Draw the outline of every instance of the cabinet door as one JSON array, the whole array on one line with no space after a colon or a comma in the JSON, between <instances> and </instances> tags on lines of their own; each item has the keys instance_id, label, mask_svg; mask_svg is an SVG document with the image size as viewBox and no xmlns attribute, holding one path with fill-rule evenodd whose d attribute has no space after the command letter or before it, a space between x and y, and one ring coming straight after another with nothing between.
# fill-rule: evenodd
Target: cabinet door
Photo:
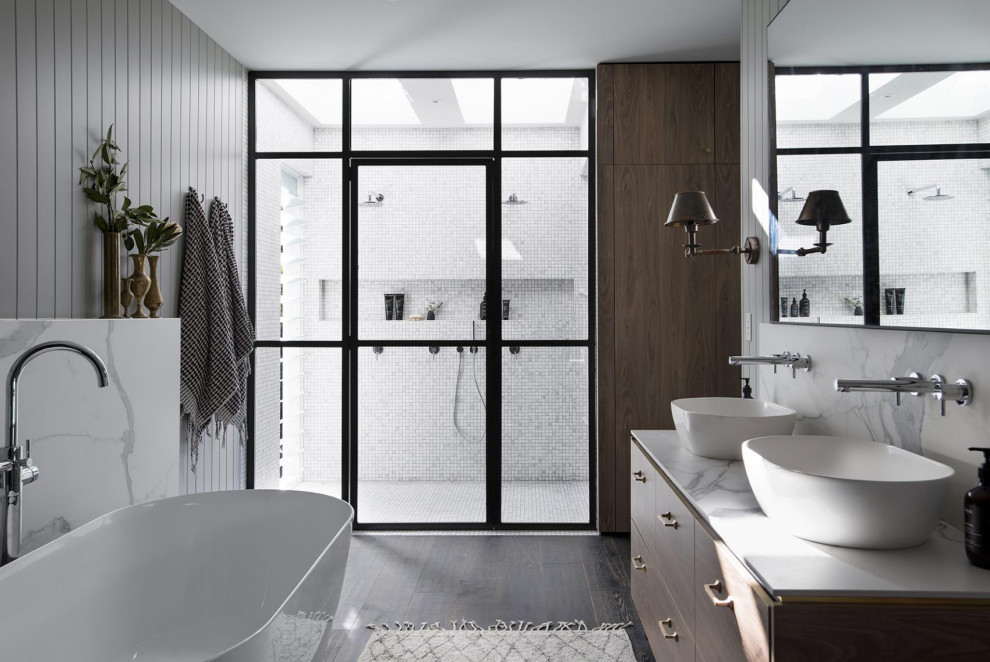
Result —
<instances>
[{"instance_id":1,"label":"cabinet door","mask_svg":"<svg viewBox=\"0 0 990 662\"><path fill-rule=\"evenodd\" d=\"M630 480L631 518L634 525L633 532L638 529L644 538L652 537L655 508L655 487L657 476L655 469L635 442L631 442L631 473Z\"/></svg>"},{"instance_id":2,"label":"cabinet door","mask_svg":"<svg viewBox=\"0 0 990 662\"><path fill-rule=\"evenodd\" d=\"M712 63L686 63L682 64L615 64L614 91L614 163L621 164L710 164L715 162L714 110L715 96L715 69Z\"/></svg>"},{"instance_id":3,"label":"cabinet door","mask_svg":"<svg viewBox=\"0 0 990 662\"><path fill-rule=\"evenodd\" d=\"M634 603L655 657L658 661L669 662L695 662L695 643L692 637L684 628L681 616L658 574L658 568L648 550L643 538L634 527L631 533L632 566L631 591Z\"/></svg>"},{"instance_id":4,"label":"cabinet door","mask_svg":"<svg viewBox=\"0 0 990 662\"><path fill-rule=\"evenodd\" d=\"M696 557L695 564L695 636L700 656L707 662L770 662L769 624L769 607L753 589L755 581L723 545L715 543L702 526L697 526L695 538Z\"/></svg>"},{"instance_id":5,"label":"cabinet door","mask_svg":"<svg viewBox=\"0 0 990 662\"><path fill-rule=\"evenodd\" d=\"M655 487L656 509L653 524L653 539L648 544L659 569L659 574L679 610L687 630L693 633L695 612L694 575L695 518L687 506L683 504L663 477L658 474Z\"/></svg>"}]
</instances>

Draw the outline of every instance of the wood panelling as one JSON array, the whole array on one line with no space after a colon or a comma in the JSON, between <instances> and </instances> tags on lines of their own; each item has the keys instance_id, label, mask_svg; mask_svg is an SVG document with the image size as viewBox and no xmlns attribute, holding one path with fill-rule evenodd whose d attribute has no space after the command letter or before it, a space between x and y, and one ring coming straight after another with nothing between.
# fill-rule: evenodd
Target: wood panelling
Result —
<instances>
[{"instance_id":1,"label":"wood panelling","mask_svg":"<svg viewBox=\"0 0 990 662\"><path fill-rule=\"evenodd\" d=\"M190 184L208 197L218 196L228 203L236 225L237 255L246 255L244 170L246 70L166 0L15 0L0 3L0 127L0 225L0 318L83 318L100 316L101 259L99 234L93 224L94 206L80 193L78 168L84 165L111 123L128 164L128 196L182 223L183 195ZM225 442L221 439L204 441L196 474L184 471L182 478L189 492L234 488L242 486L242 450L235 433ZM159 263L166 315L176 316L182 247L168 249Z\"/></svg>"},{"instance_id":2,"label":"wood panelling","mask_svg":"<svg viewBox=\"0 0 990 662\"><path fill-rule=\"evenodd\" d=\"M599 164L614 164L614 81L615 69L614 65L598 65L596 74L597 130L598 141L596 153Z\"/></svg>"},{"instance_id":3,"label":"wood panelling","mask_svg":"<svg viewBox=\"0 0 990 662\"><path fill-rule=\"evenodd\" d=\"M715 164L739 163L740 153L740 67L738 63L715 63L714 74L715 95L714 99L715 119Z\"/></svg>"},{"instance_id":4,"label":"wood panelling","mask_svg":"<svg viewBox=\"0 0 990 662\"><path fill-rule=\"evenodd\" d=\"M687 64L615 64L614 101L615 130L614 147L614 163L619 164L686 164L714 162L714 69L711 63L691 63Z\"/></svg>"},{"instance_id":5,"label":"wood panelling","mask_svg":"<svg viewBox=\"0 0 990 662\"><path fill-rule=\"evenodd\" d=\"M599 525L603 531L622 530L615 517L615 491L613 487L615 467L615 455L612 451L615 444L615 356L614 219L614 168L610 165L602 165L598 172L597 279L598 312L597 318L598 330L597 346L598 366L598 443L600 450L598 462L599 481Z\"/></svg>"},{"instance_id":6,"label":"wood panelling","mask_svg":"<svg viewBox=\"0 0 990 662\"><path fill-rule=\"evenodd\" d=\"M716 99L731 99L732 65L699 64L603 65L598 67L599 100L615 110L599 109L599 145L614 146L614 165L603 166L599 182L599 404L600 526L603 531L627 531L629 526L629 430L673 428L669 401L683 397L738 393L738 371L727 366L727 355L739 351L739 257L683 257L684 230L663 228L674 194L687 190L706 190L722 222L699 231L699 241L708 248L739 244L739 170L734 164L715 164ZM723 117L720 124L733 135L721 139L723 146L738 138L738 125ZM610 126L601 116L612 116L613 138L601 134ZM720 67L722 91L716 92L716 66Z\"/></svg>"},{"instance_id":7,"label":"wood panelling","mask_svg":"<svg viewBox=\"0 0 990 662\"><path fill-rule=\"evenodd\" d=\"M785 604L772 609L774 660L778 662L837 662L845 660L924 660L929 662L990 659L990 607L936 605L826 604Z\"/></svg>"},{"instance_id":8,"label":"wood panelling","mask_svg":"<svg viewBox=\"0 0 990 662\"><path fill-rule=\"evenodd\" d=\"M0 161L0 212L6 220L0 227L0 318L80 318L100 316L101 270L98 232L92 224L93 207L78 188L78 172L111 122L128 166L128 197L154 206L159 214L182 222L182 195L190 184L209 197L219 196L229 204L236 223L244 222L242 165L246 74L244 68L166 0L20 0L0 3L0 124L0 152L10 157ZM167 315L176 315L181 249L175 246L164 254L159 266ZM236 250L242 255L245 236L238 228Z\"/></svg>"}]
</instances>

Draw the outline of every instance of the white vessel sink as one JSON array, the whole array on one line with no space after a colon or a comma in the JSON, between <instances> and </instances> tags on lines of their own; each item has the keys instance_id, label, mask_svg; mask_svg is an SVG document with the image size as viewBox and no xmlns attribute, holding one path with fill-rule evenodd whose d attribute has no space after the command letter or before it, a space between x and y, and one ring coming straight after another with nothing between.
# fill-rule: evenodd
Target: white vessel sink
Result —
<instances>
[{"instance_id":1,"label":"white vessel sink","mask_svg":"<svg viewBox=\"0 0 990 662\"><path fill-rule=\"evenodd\" d=\"M796 419L796 411L768 402L737 398L715 397L677 399L670 403L674 422L682 446L694 454L710 458L736 460L742 459L741 446L746 439L771 435L790 435L793 431Z\"/></svg>"},{"instance_id":2,"label":"white vessel sink","mask_svg":"<svg viewBox=\"0 0 990 662\"><path fill-rule=\"evenodd\" d=\"M756 498L766 515L796 536L816 542L847 547L882 549L912 547L926 542L939 520L939 514L953 469L931 459L885 444L866 440L824 436L789 435L750 439L743 444L743 456L746 472Z\"/></svg>"}]
</instances>

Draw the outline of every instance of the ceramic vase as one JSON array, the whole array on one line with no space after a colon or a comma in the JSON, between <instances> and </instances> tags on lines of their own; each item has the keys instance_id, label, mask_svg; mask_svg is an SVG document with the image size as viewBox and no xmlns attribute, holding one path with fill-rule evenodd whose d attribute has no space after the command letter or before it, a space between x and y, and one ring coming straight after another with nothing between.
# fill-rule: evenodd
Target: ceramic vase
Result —
<instances>
[{"instance_id":1,"label":"ceramic vase","mask_svg":"<svg viewBox=\"0 0 990 662\"><path fill-rule=\"evenodd\" d=\"M130 285L131 279L128 277L120 279L121 284L120 288L121 310L121 316L125 318L130 317L128 312L131 302L134 300L130 290Z\"/></svg>"},{"instance_id":2,"label":"ceramic vase","mask_svg":"<svg viewBox=\"0 0 990 662\"><path fill-rule=\"evenodd\" d=\"M146 254L136 254L130 256L133 264L133 271L130 277L130 290L134 298L135 306L134 312L131 315L132 318L146 318L149 316L143 312L143 307L144 299L150 287L151 280L145 272L145 268Z\"/></svg>"},{"instance_id":3,"label":"ceramic vase","mask_svg":"<svg viewBox=\"0 0 990 662\"><path fill-rule=\"evenodd\" d=\"M144 304L150 314L150 318L160 318L160 310L163 304L163 299L158 280L158 265L159 255L148 255L147 257L150 282L149 289L145 295Z\"/></svg>"},{"instance_id":4,"label":"ceramic vase","mask_svg":"<svg viewBox=\"0 0 990 662\"><path fill-rule=\"evenodd\" d=\"M432 310L427 311L427 315L426 319L429 320L435 320L436 318L435 312Z\"/></svg>"},{"instance_id":5,"label":"ceramic vase","mask_svg":"<svg viewBox=\"0 0 990 662\"><path fill-rule=\"evenodd\" d=\"M102 234L103 246L102 318L107 319L118 319L122 317L121 310L121 295L119 283L121 282L120 234L115 232L108 232Z\"/></svg>"}]
</instances>

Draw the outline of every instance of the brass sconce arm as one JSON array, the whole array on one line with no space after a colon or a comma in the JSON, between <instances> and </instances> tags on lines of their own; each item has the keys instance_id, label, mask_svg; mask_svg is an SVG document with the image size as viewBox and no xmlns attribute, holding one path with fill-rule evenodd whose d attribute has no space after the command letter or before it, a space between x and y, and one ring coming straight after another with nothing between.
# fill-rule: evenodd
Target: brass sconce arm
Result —
<instances>
[{"instance_id":1,"label":"brass sconce arm","mask_svg":"<svg viewBox=\"0 0 990 662\"><path fill-rule=\"evenodd\" d=\"M743 255L747 264L755 264L759 262L760 242L756 236L747 237L743 245L719 249L703 249L697 241L698 226L713 224L719 222L702 190L676 193L665 227L683 226L688 234L688 243L684 245L684 257L692 257L710 255Z\"/></svg>"},{"instance_id":2,"label":"brass sconce arm","mask_svg":"<svg viewBox=\"0 0 990 662\"><path fill-rule=\"evenodd\" d=\"M685 229L688 234L688 243L684 245L684 257L691 257L717 255L744 255L747 264L757 264L759 259L760 245L759 239L755 236L747 237L743 246L734 246L730 248L702 249L702 245L697 242L697 223L685 223Z\"/></svg>"}]
</instances>

